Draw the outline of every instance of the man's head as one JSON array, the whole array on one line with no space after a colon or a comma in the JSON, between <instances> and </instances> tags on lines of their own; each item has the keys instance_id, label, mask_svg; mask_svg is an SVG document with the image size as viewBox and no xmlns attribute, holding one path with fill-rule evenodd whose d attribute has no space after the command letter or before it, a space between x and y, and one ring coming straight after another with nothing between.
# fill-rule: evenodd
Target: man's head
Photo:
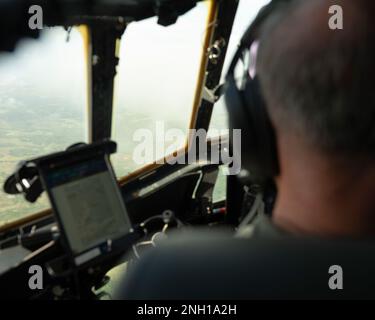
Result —
<instances>
[{"instance_id":1,"label":"man's head","mask_svg":"<svg viewBox=\"0 0 375 320\"><path fill-rule=\"evenodd\" d=\"M272 119L277 130L303 135L304 139L314 147L329 153L340 153L352 156L362 153L375 156L375 24L373 17L375 10L374 2L370 0L337 0L333 1L321 0L299 0L283 7L266 24L261 35L257 68L262 87ZM342 6L344 17L344 30L330 30L328 23L330 16L329 9L333 4Z\"/></svg>"},{"instance_id":2,"label":"man's head","mask_svg":"<svg viewBox=\"0 0 375 320\"><path fill-rule=\"evenodd\" d=\"M257 62L257 71L269 113L276 132L281 175L277 178L279 194L275 215L284 225L295 226L296 230L326 234L359 234L363 232L375 233L375 203L372 193L375 188L375 89L375 22L373 18L375 11L375 3L371 0L297 0L283 6L266 22L261 31ZM340 5L343 9L344 29L333 30L329 29L329 8L333 5ZM374 224L369 225L371 219ZM366 227L372 228L366 231Z\"/></svg>"}]
</instances>

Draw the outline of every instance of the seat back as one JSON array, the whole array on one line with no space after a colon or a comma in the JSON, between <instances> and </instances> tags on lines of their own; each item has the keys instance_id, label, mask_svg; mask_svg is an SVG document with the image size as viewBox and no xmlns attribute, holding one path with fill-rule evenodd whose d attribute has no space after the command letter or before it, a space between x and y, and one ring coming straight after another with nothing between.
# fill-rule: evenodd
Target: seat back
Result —
<instances>
[{"instance_id":1,"label":"seat back","mask_svg":"<svg viewBox=\"0 0 375 320\"><path fill-rule=\"evenodd\" d=\"M225 234L212 234L207 231L177 237L164 245L150 251L134 266L124 278L115 296L116 299L243 299L340 299L375 298L375 242L312 240L295 238L275 239L237 239Z\"/></svg>"}]
</instances>

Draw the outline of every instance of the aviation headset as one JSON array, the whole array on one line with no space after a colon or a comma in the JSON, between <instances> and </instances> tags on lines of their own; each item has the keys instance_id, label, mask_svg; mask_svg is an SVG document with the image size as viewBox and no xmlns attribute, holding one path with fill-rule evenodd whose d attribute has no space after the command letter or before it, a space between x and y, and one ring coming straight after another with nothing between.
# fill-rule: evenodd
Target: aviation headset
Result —
<instances>
[{"instance_id":1,"label":"aviation headset","mask_svg":"<svg viewBox=\"0 0 375 320\"><path fill-rule=\"evenodd\" d=\"M245 33L235 54L227 75L225 98L229 117L230 141L232 142L233 129L241 129L241 150L235 144L231 144L232 152L234 156L241 155L242 168L240 179L245 183L250 182L263 183L275 177L279 172L275 133L262 95L259 81L257 76L251 76L247 69L244 74L242 80L241 88L239 88L235 77L235 69L246 53L250 53L251 48L256 41L261 27L277 8L281 2L290 2L290 0L272 0L270 3L262 8L253 22Z\"/></svg>"}]
</instances>

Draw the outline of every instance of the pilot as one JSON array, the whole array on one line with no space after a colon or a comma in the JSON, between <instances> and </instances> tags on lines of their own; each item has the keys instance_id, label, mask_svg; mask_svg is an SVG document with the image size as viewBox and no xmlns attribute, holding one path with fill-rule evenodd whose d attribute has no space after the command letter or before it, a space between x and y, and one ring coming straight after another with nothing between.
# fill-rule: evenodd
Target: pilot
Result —
<instances>
[{"instance_id":1,"label":"pilot","mask_svg":"<svg viewBox=\"0 0 375 320\"><path fill-rule=\"evenodd\" d=\"M353 298L374 296L375 277L369 276L375 265L374 244L355 241L375 237L375 91L373 87L375 80L375 23L372 17L375 11L375 3L371 0L295 0L279 7L261 25L256 67L257 78L273 134L277 165L274 176L278 191L272 218L260 215L252 225L241 232L244 239L229 237L209 239L209 233L182 238L149 252L130 273L118 290L116 298L137 299L149 298L174 299L313 298ZM343 7L344 19L343 29L330 29L329 24L331 4ZM345 270L345 285L331 285L331 265ZM227 105L230 109L230 78L228 77Z\"/></svg>"},{"instance_id":2,"label":"pilot","mask_svg":"<svg viewBox=\"0 0 375 320\"><path fill-rule=\"evenodd\" d=\"M283 233L321 237L375 237L375 91L373 87L375 80L375 23L372 16L375 11L374 2L365 0L355 1L346 0L338 1L314 0L310 1L296 1L286 8L280 10L269 19L262 28L257 61L257 71L263 95L276 137L277 153L280 172L276 178L278 194L272 220L261 216L247 234L264 234L279 235ZM329 7L334 4L343 7L344 29L329 29Z\"/></svg>"}]
</instances>

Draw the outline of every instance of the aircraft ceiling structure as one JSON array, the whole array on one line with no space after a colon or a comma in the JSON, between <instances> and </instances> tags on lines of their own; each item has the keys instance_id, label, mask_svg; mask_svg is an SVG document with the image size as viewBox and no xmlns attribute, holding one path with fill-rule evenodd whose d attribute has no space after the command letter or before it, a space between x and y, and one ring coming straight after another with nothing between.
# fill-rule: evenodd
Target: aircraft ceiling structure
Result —
<instances>
[{"instance_id":1,"label":"aircraft ceiling structure","mask_svg":"<svg viewBox=\"0 0 375 320\"><path fill-rule=\"evenodd\" d=\"M39 30L30 30L28 23L30 17L29 8L34 5L40 6L43 10L43 21L46 26L68 26L82 24L86 24L93 20L103 19L120 18L126 22L137 21L156 16L158 17L158 23L165 26L175 23L180 15L182 15L194 7L199 0L56 0L52 1L48 0L10 0L10 1L0 1L0 51L13 51L18 40L25 37L31 37L36 38L39 34Z\"/></svg>"}]
</instances>

